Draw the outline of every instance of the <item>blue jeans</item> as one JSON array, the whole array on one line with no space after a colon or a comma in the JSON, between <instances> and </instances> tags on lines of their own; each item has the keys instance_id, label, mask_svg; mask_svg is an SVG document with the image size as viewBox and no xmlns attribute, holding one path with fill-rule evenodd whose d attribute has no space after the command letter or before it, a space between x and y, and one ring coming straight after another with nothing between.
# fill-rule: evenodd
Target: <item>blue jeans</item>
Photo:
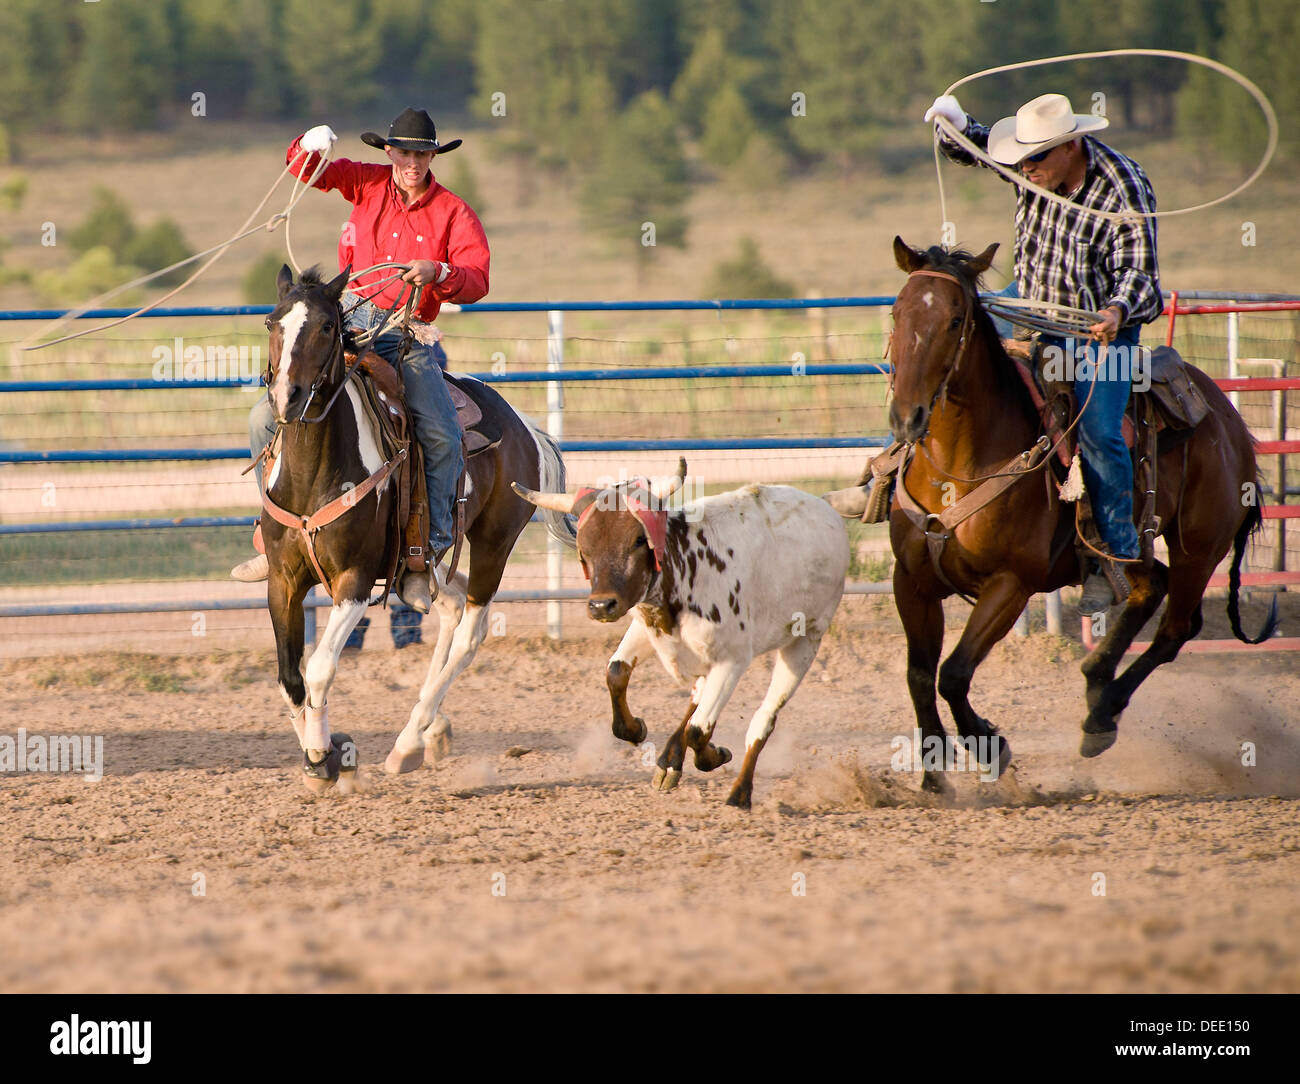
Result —
<instances>
[{"instance_id":1,"label":"blue jeans","mask_svg":"<svg viewBox=\"0 0 1300 1084\"><path fill-rule=\"evenodd\" d=\"M430 512L430 549L435 554L451 546L456 486L464 466L459 423L442 374L448 360L439 343L429 346L413 340L401 367L405 394L415 434L424 450ZM268 398L264 397L249 412L250 449L255 456L275 433L274 415ZM385 315L369 302L363 302L347 316L347 327L361 332L379 324ZM401 342L401 332L390 332L372 343L370 348L394 364ZM342 300L345 309L358 300L355 294L345 293ZM256 473L261 486L261 465Z\"/></svg>"},{"instance_id":2,"label":"blue jeans","mask_svg":"<svg viewBox=\"0 0 1300 1084\"><path fill-rule=\"evenodd\" d=\"M1123 440L1122 420L1130 395L1136 365L1135 354L1140 335L1140 325L1122 327L1099 365L1096 341L1043 337L1044 345L1062 348L1066 361L1073 361L1075 392L1081 410L1092 388L1092 397L1081 418L1078 431L1084 477L1092 502L1099 533L1114 557L1133 558L1139 557L1139 541L1133 521L1132 491L1133 479L1131 456Z\"/></svg>"},{"instance_id":3,"label":"blue jeans","mask_svg":"<svg viewBox=\"0 0 1300 1084\"><path fill-rule=\"evenodd\" d=\"M1015 328L1010 321L997 316L991 316L1000 339L1010 339L1014 337ZM1019 298L1017 281L1013 278L1009 285L1002 290L996 292L994 296L1000 297Z\"/></svg>"}]
</instances>

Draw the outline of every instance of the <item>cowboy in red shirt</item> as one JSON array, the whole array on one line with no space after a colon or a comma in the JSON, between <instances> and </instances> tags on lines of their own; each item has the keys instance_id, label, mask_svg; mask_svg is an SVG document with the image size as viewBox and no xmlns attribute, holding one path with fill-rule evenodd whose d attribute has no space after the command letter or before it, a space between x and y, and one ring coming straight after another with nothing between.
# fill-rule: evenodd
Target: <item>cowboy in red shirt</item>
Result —
<instances>
[{"instance_id":1,"label":"cowboy in red shirt","mask_svg":"<svg viewBox=\"0 0 1300 1084\"><path fill-rule=\"evenodd\" d=\"M368 267L390 261L411 265L403 280L423 287L420 303L410 322L416 336L401 367L415 433L423 446L430 507L430 547L435 565L452 543L455 490L464 465L459 424L442 376L447 360L431 325L444 301L471 304L487 294L490 256L484 231L476 214L463 200L437 183L429 167L434 156L459 147L460 138L440 145L429 113L408 108L393 121L387 137L363 132L362 141L387 153L390 166L339 159L330 162L314 186L326 191L336 189L354 206L338 247L340 269ZM360 332L379 324L403 289L396 281L381 289L373 286L391 273L385 270L360 278L343 298L344 309L360 301L347 318L347 327ZM296 176L309 179L324 152L338 137L323 124L290 143L286 158ZM273 435L275 427L269 402L262 399L250 414L250 445L255 455ZM407 574L400 589L403 601L425 614L431 605L430 576ZM260 555L231 571L235 578L249 581L267 578L267 559ZM394 362L402 339L399 331L375 339L370 348Z\"/></svg>"}]
</instances>

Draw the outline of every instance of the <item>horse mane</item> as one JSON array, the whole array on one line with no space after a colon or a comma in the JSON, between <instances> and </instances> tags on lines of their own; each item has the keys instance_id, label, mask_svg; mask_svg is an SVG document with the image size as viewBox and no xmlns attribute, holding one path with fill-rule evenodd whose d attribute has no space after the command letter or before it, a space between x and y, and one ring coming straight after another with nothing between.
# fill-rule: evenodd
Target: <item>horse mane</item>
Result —
<instances>
[{"instance_id":1,"label":"horse mane","mask_svg":"<svg viewBox=\"0 0 1300 1084\"><path fill-rule=\"evenodd\" d=\"M301 287L320 286L325 284L325 280L323 279L319 263L303 271L297 285Z\"/></svg>"},{"instance_id":2,"label":"horse mane","mask_svg":"<svg viewBox=\"0 0 1300 1084\"><path fill-rule=\"evenodd\" d=\"M963 249L946 250L939 246L932 246L922 254L925 268L946 273L956 278L966 292L968 303L973 306L975 333L983 337L997 378L999 391L1006 397L1017 402L1036 426L1041 426L1042 420L1029 392L1020 376L1015 363L1007 354L992 319L984 309L979 296L983 273L974 269L975 254Z\"/></svg>"}]
</instances>

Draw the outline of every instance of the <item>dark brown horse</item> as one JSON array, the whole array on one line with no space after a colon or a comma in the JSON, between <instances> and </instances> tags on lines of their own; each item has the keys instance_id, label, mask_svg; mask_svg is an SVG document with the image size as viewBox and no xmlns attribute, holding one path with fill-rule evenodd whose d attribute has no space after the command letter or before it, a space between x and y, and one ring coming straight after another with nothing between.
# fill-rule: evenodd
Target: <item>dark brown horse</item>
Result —
<instances>
[{"instance_id":1,"label":"dark brown horse","mask_svg":"<svg viewBox=\"0 0 1300 1084\"><path fill-rule=\"evenodd\" d=\"M263 534L269 565L268 602L277 642L280 684L304 753L304 778L310 790L326 789L355 764L355 749L344 735L330 735L325 702L344 643L386 574L395 486L383 473L386 463L352 377L345 380L343 326L340 299L348 273L326 284L311 270L296 285L287 266L278 278L279 302L266 322L270 333L270 402L281 430L278 455L264 482L272 502L296 517L308 517L343 497L346 506L339 516L313 533L310 547L304 530L263 517ZM450 583L438 568L439 639L420 696L384 765L387 772L406 772L446 754L450 747L450 726L438 710L454 678L470 664L487 631L489 604L496 593L513 546L533 514L533 506L513 493L509 482L520 479L541 490L563 490L566 476L558 448L549 435L533 426L490 387L472 379L450 377L478 404L484 416L481 430L501 435L499 442L467 460L465 524L471 551L468 574L457 573ZM303 673L304 632L302 602L312 585L323 580L333 602L327 626ZM545 513L548 532L572 545L572 525L558 513Z\"/></svg>"},{"instance_id":2,"label":"dark brown horse","mask_svg":"<svg viewBox=\"0 0 1300 1084\"><path fill-rule=\"evenodd\" d=\"M894 595L908 642L908 685L923 740L937 738L932 748L950 748L936 705L936 679L967 749L982 750L981 761L1007 766L1011 750L995 727L975 713L967 697L974 672L994 645L1007 634L1033 594L1080 583L1073 514L1039 472L1030 472L952 529L938 562L948 584L935 571L926 537L895 493L890 514ZM915 450L897 481L923 513L937 515L977 486L972 480L1000 472L1038 441L1042 429L1037 411L978 298L978 279L990 265L996 244L978 256L933 247L922 253L894 239L895 261L909 276L894 304L892 433ZM1133 590L1121 614L1083 664L1087 709L1081 755L1097 756L1116 741L1118 720L1141 682L1159 665L1171 661L1202 626L1202 599L1211 575L1231 547L1234 551L1227 608L1235 636L1255 644L1275 631L1275 608L1259 638L1242 633L1238 608L1239 571L1245 545L1262 520L1253 439L1239 413L1208 376L1189 365L1190 375L1212 409L1185 444L1159 457L1157 511L1170 562L1126 566ZM976 600L957 647L939 667L944 631L943 601L956 590ZM1167 596L1168 604L1151 645L1117 678L1117 666L1132 641ZM940 772L926 770L921 785L935 792L949 787Z\"/></svg>"}]
</instances>

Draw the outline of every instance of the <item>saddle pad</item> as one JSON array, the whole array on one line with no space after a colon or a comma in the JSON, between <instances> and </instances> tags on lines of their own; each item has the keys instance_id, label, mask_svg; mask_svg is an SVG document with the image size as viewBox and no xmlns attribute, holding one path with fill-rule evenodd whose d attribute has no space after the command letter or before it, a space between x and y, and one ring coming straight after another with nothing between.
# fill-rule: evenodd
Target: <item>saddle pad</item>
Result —
<instances>
[{"instance_id":1,"label":"saddle pad","mask_svg":"<svg viewBox=\"0 0 1300 1084\"><path fill-rule=\"evenodd\" d=\"M492 392L485 383L467 375L444 372L447 389L457 409L458 417L465 432L465 455L470 456L499 444L504 435L498 425L486 419L478 402Z\"/></svg>"}]
</instances>

